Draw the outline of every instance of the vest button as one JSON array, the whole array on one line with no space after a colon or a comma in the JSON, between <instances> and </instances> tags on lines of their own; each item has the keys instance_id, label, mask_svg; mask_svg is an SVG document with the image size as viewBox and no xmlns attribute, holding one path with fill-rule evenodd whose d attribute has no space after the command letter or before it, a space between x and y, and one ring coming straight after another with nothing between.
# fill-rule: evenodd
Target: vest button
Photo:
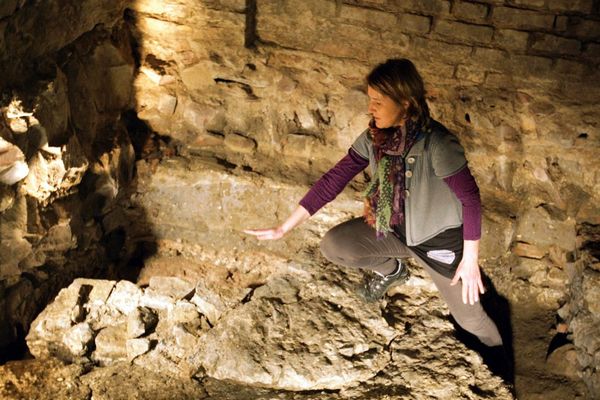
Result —
<instances>
[{"instance_id":1,"label":"vest button","mask_svg":"<svg viewBox=\"0 0 600 400\"><path fill-rule=\"evenodd\" d=\"M409 190L405 190L404 192L405 196L406 197L404 198L409 197L410 193Z\"/></svg>"},{"instance_id":2,"label":"vest button","mask_svg":"<svg viewBox=\"0 0 600 400\"><path fill-rule=\"evenodd\" d=\"M411 178L413 175L412 171L408 170L405 172L405 176L408 178Z\"/></svg>"},{"instance_id":3,"label":"vest button","mask_svg":"<svg viewBox=\"0 0 600 400\"><path fill-rule=\"evenodd\" d=\"M407 163L409 164L413 164L415 162L415 158L414 157L411 157L407 158Z\"/></svg>"}]
</instances>

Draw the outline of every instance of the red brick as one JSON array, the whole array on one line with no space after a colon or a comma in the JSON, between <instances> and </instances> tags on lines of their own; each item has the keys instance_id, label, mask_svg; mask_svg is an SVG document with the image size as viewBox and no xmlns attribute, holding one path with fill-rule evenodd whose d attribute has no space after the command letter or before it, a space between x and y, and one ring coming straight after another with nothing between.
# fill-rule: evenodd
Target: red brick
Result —
<instances>
[{"instance_id":1,"label":"red brick","mask_svg":"<svg viewBox=\"0 0 600 400\"><path fill-rule=\"evenodd\" d=\"M581 49L581 44L578 40L568 39L559 36L544 34L535 34L533 37L533 42L530 50L540 53L568 55L576 55L580 53Z\"/></svg>"},{"instance_id":2,"label":"red brick","mask_svg":"<svg viewBox=\"0 0 600 400\"><path fill-rule=\"evenodd\" d=\"M483 21L487 17L489 10L488 6L483 4L473 3L462 1L454 4L454 6L451 14L455 15L459 19L471 21Z\"/></svg>"},{"instance_id":3,"label":"red brick","mask_svg":"<svg viewBox=\"0 0 600 400\"><path fill-rule=\"evenodd\" d=\"M494 34L494 42L506 49L521 51L525 51L527 48L529 33L521 31L504 29L497 29Z\"/></svg>"},{"instance_id":4,"label":"red brick","mask_svg":"<svg viewBox=\"0 0 600 400\"><path fill-rule=\"evenodd\" d=\"M492 27L480 25L476 25L458 22L444 20L440 20L434 29L435 33L445 37L467 43L481 43L486 44L491 42L494 31Z\"/></svg>"},{"instance_id":5,"label":"red brick","mask_svg":"<svg viewBox=\"0 0 600 400\"><path fill-rule=\"evenodd\" d=\"M493 10L492 19L495 25L499 27L503 27L519 29L550 29L553 27L554 19L553 15L541 13L536 11L504 7L498 7Z\"/></svg>"}]
</instances>

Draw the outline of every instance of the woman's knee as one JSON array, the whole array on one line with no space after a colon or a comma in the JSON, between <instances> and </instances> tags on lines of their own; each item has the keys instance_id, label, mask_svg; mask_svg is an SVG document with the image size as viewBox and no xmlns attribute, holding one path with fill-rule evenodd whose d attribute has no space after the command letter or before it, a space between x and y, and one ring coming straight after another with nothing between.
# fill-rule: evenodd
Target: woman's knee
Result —
<instances>
[{"instance_id":1,"label":"woman's knee","mask_svg":"<svg viewBox=\"0 0 600 400\"><path fill-rule=\"evenodd\" d=\"M334 227L325 234L321 241L320 247L321 252L325 258L334 263L339 263L343 260L347 260L353 258L352 251L353 246L349 246L346 240L344 240L344 235L340 234L339 230Z\"/></svg>"}]
</instances>

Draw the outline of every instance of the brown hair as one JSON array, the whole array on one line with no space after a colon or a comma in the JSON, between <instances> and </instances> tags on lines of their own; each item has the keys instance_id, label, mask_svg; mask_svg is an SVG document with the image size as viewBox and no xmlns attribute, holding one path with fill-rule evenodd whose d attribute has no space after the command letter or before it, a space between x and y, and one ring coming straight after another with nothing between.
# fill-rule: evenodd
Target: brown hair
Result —
<instances>
[{"instance_id":1,"label":"brown hair","mask_svg":"<svg viewBox=\"0 0 600 400\"><path fill-rule=\"evenodd\" d=\"M409 101L408 115L422 121L429 117L429 109L425 99L425 90L423 81L414 64L409 59L388 59L386 62L378 65L369 73L366 79L368 85L379 92L389 97L397 103L401 104L405 101Z\"/></svg>"}]
</instances>

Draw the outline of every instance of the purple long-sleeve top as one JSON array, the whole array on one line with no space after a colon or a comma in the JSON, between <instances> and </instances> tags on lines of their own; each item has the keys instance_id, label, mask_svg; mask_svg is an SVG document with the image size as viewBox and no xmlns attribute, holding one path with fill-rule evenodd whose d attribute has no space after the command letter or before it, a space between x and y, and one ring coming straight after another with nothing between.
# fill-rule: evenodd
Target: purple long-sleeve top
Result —
<instances>
[{"instance_id":1,"label":"purple long-sleeve top","mask_svg":"<svg viewBox=\"0 0 600 400\"><path fill-rule=\"evenodd\" d=\"M346 156L341 159L338 163L320 178L298 203L312 215L326 204L335 199L355 176L369 165L369 160L362 157L351 148ZM463 240L478 240L481 236L481 203L478 187L467 165L466 166L455 174L443 179L462 204L463 224Z\"/></svg>"}]
</instances>

